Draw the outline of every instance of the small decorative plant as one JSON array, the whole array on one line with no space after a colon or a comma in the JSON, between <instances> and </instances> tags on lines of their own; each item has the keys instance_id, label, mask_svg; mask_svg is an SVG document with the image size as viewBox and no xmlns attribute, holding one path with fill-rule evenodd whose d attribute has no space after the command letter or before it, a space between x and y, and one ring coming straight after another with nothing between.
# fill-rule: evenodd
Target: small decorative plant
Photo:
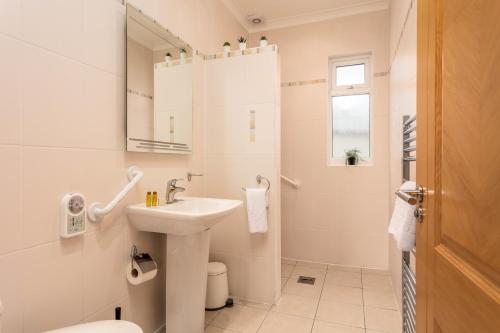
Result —
<instances>
[{"instance_id":1,"label":"small decorative plant","mask_svg":"<svg viewBox=\"0 0 500 333\"><path fill-rule=\"evenodd\" d=\"M172 60L172 56L171 53L166 53L165 58L165 62L170 62Z\"/></svg>"},{"instance_id":2,"label":"small decorative plant","mask_svg":"<svg viewBox=\"0 0 500 333\"><path fill-rule=\"evenodd\" d=\"M247 39L245 37L241 36L238 38L239 46L240 50L242 51L246 49L246 43Z\"/></svg>"},{"instance_id":3,"label":"small decorative plant","mask_svg":"<svg viewBox=\"0 0 500 333\"><path fill-rule=\"evenodd\" d=\"M224 57L227 57L229 55L230 51L231 44L230 43L226 41L223 45L223 51Z\"/></svg>"},{"instance_id":4,"label":"small decorative plant","mask_svg":"<svg viewBox=\"0 0 500 333\"><path fill-rule=\"evenodd\" d=\"M183 48L180 51L180 63L183 64L185 63L185 61L187 54L187 50Z\"/></svg>"},{"instance_id":5,"label":"small decorative plant","mask_svg":"<svg viewBox=\"0 0 500 333\"><path fill-rule=\"evenodd\" d=\"M361 159L360 155L361 151L357 148L353 148L345 152L346 160L346 165L357 165Z\"/></svg>"},{"instance_id":6,"label":"small decorative plant","mask_svg":"<svg viewBox=\"0 0 500 333\"><path fill-rule=\"evenodd\" d=\"M268 45L268 41L266 36L261 36L260 41L260 46L262 47L266 47Z\"/></svg>"}]
</instances>

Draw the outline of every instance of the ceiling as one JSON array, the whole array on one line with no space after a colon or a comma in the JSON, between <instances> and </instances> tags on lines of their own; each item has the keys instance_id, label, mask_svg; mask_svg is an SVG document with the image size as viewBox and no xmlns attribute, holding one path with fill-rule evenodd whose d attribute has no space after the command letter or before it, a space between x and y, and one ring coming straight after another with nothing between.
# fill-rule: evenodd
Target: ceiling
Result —
<instances>
[{"instance_id":1,"label":"ceiling","mask_svg":"<svg viewBox=\"0 0 500 333\"><path fill-rule=\"evenodd\" d=\"M388 0L222 0L225 5L236 17L241 24L250 32L269 30L331 19L337 17L352 15L372 11L380 10L388 8ZM255 16L263 18L263 23L258 24L254 24L247 18L251 16Z\"/></svg>"}]
</instances>

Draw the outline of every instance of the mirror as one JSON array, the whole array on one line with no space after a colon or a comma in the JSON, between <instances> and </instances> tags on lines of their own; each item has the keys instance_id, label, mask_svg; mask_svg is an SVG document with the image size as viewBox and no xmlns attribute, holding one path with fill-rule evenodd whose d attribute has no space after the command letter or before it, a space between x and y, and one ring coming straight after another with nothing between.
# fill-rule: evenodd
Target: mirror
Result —
<instances>
[{"instance_id":1,"label":"mirror","mask_svg":"<svg viewBox=\"0 0 500 333\"><path fill-rule=\"evenodd\" d=\"M144 152L188 154L192 153L193 63L193 49L179 38L134 7L128 4L127 9L127 151Z\"/></svg>"}]
</instances>

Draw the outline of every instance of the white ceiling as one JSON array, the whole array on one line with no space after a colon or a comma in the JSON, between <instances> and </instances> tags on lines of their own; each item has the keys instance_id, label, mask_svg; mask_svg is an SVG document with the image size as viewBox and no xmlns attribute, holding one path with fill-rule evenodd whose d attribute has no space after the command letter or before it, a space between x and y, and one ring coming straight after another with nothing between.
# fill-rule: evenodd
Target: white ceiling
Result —
<instances>
[{"instance_id":1,"label":"white ceiling","mask_svg":"<svg viewBox=\"0 0 500 333\"><path fill-rule=\"evenodd\" d=\"M388 8L388 0L222 0L226 6L236 17L241 24L250 32L269 30L302 24L321 21L343 16L353 15L365 12L380 10ZM260 24L252 24L247 18L252 15L254 15L264 18L264 22Z\"/></svg>"}]
</instances>

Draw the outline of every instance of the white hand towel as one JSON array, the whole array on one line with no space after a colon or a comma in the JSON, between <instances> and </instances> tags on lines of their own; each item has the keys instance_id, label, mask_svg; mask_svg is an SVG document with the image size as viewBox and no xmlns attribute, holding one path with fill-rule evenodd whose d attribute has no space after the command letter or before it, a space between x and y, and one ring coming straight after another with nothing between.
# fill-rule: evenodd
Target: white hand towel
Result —
<instances>
[{"instance_id":1,"label":"white hand towel","mask_svg":"<svg viewBox=\"0 0 500 333\"><path fill-rule=\"evenodd\" d=\"M388 232L393 235L397 243L398 248L403 251L411 251L415 245L416 219L414 215L415 206L410 205L398 197L396 197L393 214L389 226ZM400 188L400 190L414 190L416 187L416 183L412 181L406 181Z\"/></svg>"},{"instance_id":2,"label":"white hand towel","mask_svg":"<svg viewBox=\"0 0 500 333\"><path fill-rule=\"evenodd\" d=\"M246 191L247 208L248 224L250 233L266 233L268 229L267 218L267 211L266 188L247 188Z\"/></svg>"}]
</instances>

